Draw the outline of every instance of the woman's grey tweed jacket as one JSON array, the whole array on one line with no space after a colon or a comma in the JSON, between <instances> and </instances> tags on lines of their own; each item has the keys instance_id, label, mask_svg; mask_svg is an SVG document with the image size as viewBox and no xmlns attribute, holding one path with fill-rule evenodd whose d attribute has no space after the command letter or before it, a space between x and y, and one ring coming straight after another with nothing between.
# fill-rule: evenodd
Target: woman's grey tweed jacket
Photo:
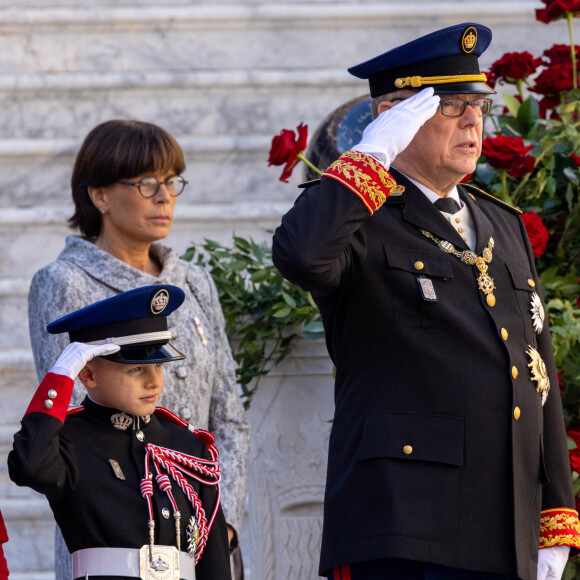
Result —
<instances>
[{"instance_id":1,"label":"woman's grey tweed jacket","mask_svg":"<svg viewBox=\"0 0 580 580\"><path fill-rule=\"evenodd\" d=\"M29 326L33 352L39 381L46 374L68 342L68 335L49 335L45 329L48 323L70 312L102 299L140 286L168 283L182 288L186 296L184 304L168 318L173 337L170 342L188 358L164 365L164 391L159 404L170 409L195 426L208 429L214 434L219 451L222 474L222 506L227 522L239 533L242 521L246 488L247 462L249 443L249 429L237 390L234 362L224 329L224 319L213 280L205 270L180 259L176 251L155 243L152 248L163 268L158 278L132 267L79 236L67 236L65 247L58 259L37 272L32 281L29 297ZM87 391L77 380L71 404L79 404ZM195 316L200 320L207 343L205 347L194 322Z\"/></svg>"}]
</instances>

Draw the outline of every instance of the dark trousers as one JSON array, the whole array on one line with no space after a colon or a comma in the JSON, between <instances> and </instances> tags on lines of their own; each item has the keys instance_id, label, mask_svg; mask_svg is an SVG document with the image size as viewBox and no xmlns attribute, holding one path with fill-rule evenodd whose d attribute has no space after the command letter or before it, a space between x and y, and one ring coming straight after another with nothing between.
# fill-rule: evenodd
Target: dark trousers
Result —
<instances>
[{"instance_id":1,"label":"dark trousers","mask_svg":"<svg viewBox=\"0 0 580 580\"><path fill-rule=\"evenodd\" d=\"M397 559L383 559L356 563L338 567L328 576L328 580L517 580L516 576L470 571L433 564Z\"/></svg>"}]
</instances>

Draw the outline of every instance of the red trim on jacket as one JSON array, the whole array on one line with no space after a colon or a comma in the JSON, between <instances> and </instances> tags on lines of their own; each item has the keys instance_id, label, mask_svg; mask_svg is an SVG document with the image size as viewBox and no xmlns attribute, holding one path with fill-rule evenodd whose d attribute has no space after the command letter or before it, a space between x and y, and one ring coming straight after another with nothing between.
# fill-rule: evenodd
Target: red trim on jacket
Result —
<instances>
[{"instance_id":1,"label":"red trim on jacket","mask_svg":"<svg viewBox=\"0 0 580 580\"><path fill-rule=\"evenodd\" d=\"M350 564L345 564L334 568L334 580L351 580L350 568Z\"/></svg>"},{"instance_id":2,"label":"red trim on jacket","mask_svg":"<svg viewBox=\"0 0 580 580\"><path fill-rule=\"evenodd\" d=\"M398 185L388 171L372 157L356 151L347 151L327 169L323 176L336 180L356 194L363 203L371 215L382 206L390 194L402 194L405 188Z\"/></svg>"},{"instance_id":3,"label":"red trim on jacket","mask_svg":"<svg viewBox=\"0 0 580 580\"><path fill-rule=\"evenodd\" d=\"M580 548L580 523L577 510L566 508L555 508L551 509L542 510L541 514L540 537L539 548L543 548L555 546L568 546Z\"/></svg>"},{"instance_id":4,"label":"red trim on jacket","mask_svg":"<svg viewBox=\"0 0 580 580\"><path fill-rule=\"evenodd\" d=\"M39 412L53 416L63 423L66 417L74 386L74 381L70 378L66 376L49 372L45 376L33 397L29 405L25 415L36 412Z\"/></svg>"}]
</instances>

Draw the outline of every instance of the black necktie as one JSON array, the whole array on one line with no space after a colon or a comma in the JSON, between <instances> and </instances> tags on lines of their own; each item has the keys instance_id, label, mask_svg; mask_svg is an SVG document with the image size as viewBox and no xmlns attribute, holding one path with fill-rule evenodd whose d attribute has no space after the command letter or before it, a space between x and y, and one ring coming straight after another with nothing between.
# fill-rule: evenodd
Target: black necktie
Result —
<instances>
[{"instance_id":1,"label":"black necktie","mask_svg":"<svg viewBox=\"0 0 580 580\"><path fill-rule=\"evenodd\" d=\"M456 213L460 208L456 201L450 197L446 197L444 198L440 198L435 201L434 204L439 210L447 213L452 214Z\"/></svg>"}]
</instances>

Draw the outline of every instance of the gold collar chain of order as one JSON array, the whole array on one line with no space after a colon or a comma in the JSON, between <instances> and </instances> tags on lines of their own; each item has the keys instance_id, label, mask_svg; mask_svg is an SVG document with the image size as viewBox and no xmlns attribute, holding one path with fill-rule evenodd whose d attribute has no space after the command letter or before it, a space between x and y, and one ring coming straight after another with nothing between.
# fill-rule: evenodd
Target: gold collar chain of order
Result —
<instances>
[{"instance_id":1,"label":"gold collar chain of order","mask_svg":"<svg viewBox=\"0 0 580 580\"><path fill-rule=\"evenodd\" d=\"M475 252L468 250L459 250L450 242L443 240L426 230L420 229L421 233L426 237L436 243L439 248L446 253L454 255L467 265L475 265L479 272L479 276L477 280L479 288L486 296L486 302L492 308L496 302L493 292L495 288L493 278L487 274L488 268L488 264L492 261L493 253L494 241L491 236L487 246L483 251L481 256L477 256Z\"/></svg>"}]
</instances>

